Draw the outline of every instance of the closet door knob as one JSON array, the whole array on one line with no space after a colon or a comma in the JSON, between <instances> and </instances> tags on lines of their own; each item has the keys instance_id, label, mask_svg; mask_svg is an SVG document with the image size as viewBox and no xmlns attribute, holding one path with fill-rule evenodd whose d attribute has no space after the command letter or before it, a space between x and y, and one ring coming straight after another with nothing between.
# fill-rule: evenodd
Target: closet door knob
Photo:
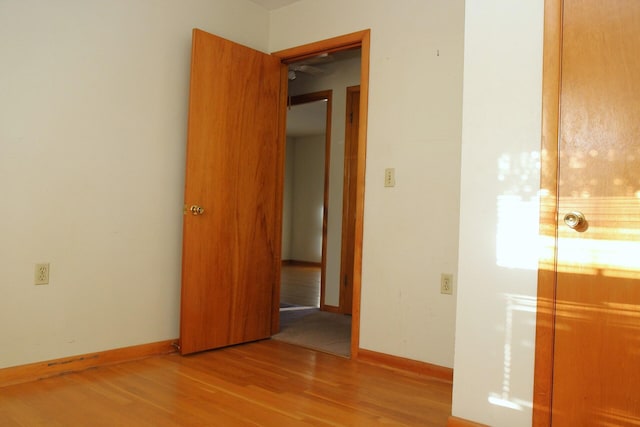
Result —
<instances>
[{"instance_id":1,"label":"closet door knob","mask_svg":"<svg viewBox=\"0 0 640 427\"><path fill-rule=\"evenodd\" d=\"M577 211L573 211L568 213L564 217L564 221L567 226L572 229L580 231L585 226L587 222L585 216L581 212Z\"/></svg>"}]
</instances>

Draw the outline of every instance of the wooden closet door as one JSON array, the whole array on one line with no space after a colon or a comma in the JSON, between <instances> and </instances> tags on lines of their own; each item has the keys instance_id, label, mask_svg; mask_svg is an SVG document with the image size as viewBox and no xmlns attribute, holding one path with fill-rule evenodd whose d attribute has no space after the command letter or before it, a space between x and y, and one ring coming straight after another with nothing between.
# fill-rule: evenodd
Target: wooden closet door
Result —
<instances>
[{"instance_id":1,"label":"wooden closet door","mask_svg":"<svg viewBox=\"0 0 640 427\"><path fill-rule=\"evenodd\" d=\"M553 361L552 426L607 426L640 425L640 0L565 0L562 21L561 81L559 124L559 142L557 268ZM582 213L585 222L577 225Z\"/></svg>"}]
</instances>

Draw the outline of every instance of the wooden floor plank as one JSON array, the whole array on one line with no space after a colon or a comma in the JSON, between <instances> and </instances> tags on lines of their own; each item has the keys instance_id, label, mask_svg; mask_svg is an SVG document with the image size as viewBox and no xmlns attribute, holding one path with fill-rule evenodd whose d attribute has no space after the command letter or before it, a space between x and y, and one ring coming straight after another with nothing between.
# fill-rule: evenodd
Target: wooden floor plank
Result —
<instances>
[{"instance_id":1,"label":"wooden floor plank","mask_svg":"<svg viewBox=\"0 0 640 427\"><path fill-rule=\"evenodd\" d=\"M321 272L320 267L315 266L295 265L283 265L281 271L280 301L284 303L302 306L319 307L320 303Z\"/></svg>"},{"instance_id":2,"label":"wooden floor plank","mask_svg":"<svg viewBox=\"0 0 640 427\"><path fill-rule=\"evenodd\" d=\"M268 340L184 357L177 355L161 356L0 388L0 426L130 426L180 426L203 425L245 426L340 426L389 424L394 425L445 426L451 409L451 382L396 371L302 348L273 340Z\"/></svg>"}]
</instances>

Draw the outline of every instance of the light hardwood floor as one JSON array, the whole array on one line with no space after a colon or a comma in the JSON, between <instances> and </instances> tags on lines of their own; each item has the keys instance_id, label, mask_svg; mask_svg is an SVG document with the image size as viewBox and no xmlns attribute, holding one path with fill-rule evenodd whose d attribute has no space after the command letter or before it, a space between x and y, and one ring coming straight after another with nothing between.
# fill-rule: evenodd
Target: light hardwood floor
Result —
<instances>
[{"instance_id":1,"label":"light hardwood floor","mask_svg":"<svg viewBox=\"0 0 640 427\"><path fill-rule=\"evenodd\" d=\"M382 424L426 426L445 426L451 407L451 383L387 369L310 350L271 340L267 340L184 357L174 355L155 357L7 387L0 389L0 426L296 426L311 425L368 426Z\"/></svg>"},{"instance_id":2,"label":"light hardwood floor","mask_svg":"<svg viewBox=\"0 0 640 427\"><path fill-rule=\"evenodd\" d=\"M283 265L281 271L281 278L280 301L287 304L314 307L320 307L320 294L321 278L320 267L297 265Z\"/></svg>"}]
</instances>

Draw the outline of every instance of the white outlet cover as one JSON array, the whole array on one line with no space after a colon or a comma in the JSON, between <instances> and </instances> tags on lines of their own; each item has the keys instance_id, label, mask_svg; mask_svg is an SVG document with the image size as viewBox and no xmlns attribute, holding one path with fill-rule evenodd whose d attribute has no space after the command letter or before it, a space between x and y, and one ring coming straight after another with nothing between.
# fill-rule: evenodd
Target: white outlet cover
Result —
<instances>
[{"instance_id":1,"label":"white outlet cover","mask_svg":"<svg viewBox=\"0 0 640 427\"><path fill-rule=\"evenodd\" d=\"M34 285L45 285L49 284L49 280L50 268L49 263L39 263L35 264L34 273Z\"/></svg>"}]
</instances>

